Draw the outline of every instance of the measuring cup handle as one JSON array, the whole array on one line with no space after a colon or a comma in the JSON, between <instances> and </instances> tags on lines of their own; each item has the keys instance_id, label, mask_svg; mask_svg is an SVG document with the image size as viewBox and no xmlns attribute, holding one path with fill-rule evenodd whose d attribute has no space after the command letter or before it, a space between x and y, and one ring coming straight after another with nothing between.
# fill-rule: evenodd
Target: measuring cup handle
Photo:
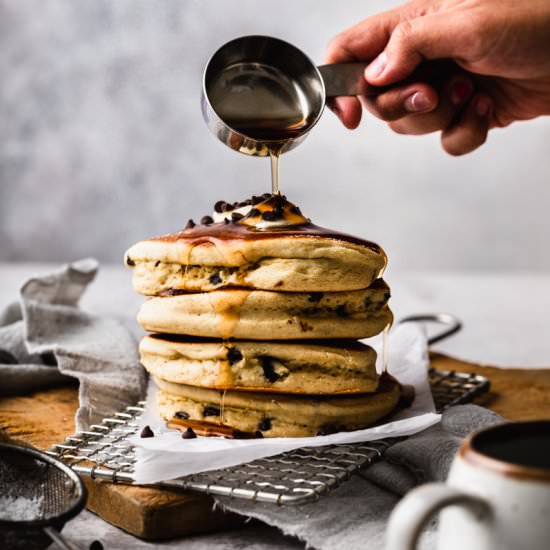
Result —
<instances>
[{"instance_id":1,"label":"measuring cup handle","mask_svg":"<svg viewBox=\"0 0 550 550\"><path fill-rule=\"evenodd\" d=\"M333 64L323 65L318 67L324 82L326 93L326 97L366 95L376 95L377 88L368 84L364 77L364 71L369 63L344 63L340 64Z\"/></svg>"}]
</instances>

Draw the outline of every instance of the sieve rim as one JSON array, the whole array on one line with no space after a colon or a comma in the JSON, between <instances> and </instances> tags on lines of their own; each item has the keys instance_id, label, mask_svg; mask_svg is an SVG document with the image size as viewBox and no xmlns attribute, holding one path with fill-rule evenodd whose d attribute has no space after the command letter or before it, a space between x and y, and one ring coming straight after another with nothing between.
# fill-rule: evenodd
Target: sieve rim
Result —
<instances>
[{"instance_id":1,"label":"sieve rim","mask_svg":"<svg viewBox=\"0 0 550 550\"><path fill-rule=\"evenodd\" d=\"M9 520L0 518L0 528L4 527L12 529L23 529L45 527L51 525L63 525L68 521L80 513L86 504L87 496L87 490L82 480L72 468L58 459L34 448L6 443L0 443L0 452L5 450L9 452L25 454L45 463L60 470L73 481L77 489L77 497L72 505L60 514L43 519L25 520Z\"/></svg>"}]
</instances>

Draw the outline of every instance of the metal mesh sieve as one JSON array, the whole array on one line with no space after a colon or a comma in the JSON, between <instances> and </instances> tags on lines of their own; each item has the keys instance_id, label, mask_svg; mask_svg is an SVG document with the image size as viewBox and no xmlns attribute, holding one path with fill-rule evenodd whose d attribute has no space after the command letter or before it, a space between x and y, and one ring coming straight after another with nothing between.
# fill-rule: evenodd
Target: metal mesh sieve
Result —
<instances>
[{"instance_id":1,"label":"metal mesh sieve","mask_svg":"<svg viewBox=\"0 0 550 550\"><path fill-rule=\"evenodd\" d=\"M13 550L23 549L28 550L46 548L54 540L63 548L73 548L55 532L61 530L66 521L78 514L84 507L86 499L86 492L81 480L73 470L59 460L33 449L0 443L0 547Z\"/></svg>"}]
</instances>

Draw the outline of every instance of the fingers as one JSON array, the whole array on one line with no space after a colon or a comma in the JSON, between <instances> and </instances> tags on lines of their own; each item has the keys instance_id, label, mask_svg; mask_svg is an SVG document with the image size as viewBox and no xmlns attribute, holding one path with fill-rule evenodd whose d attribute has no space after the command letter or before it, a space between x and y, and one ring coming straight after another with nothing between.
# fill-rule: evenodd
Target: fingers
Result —
<instances>
[{"instance_id":1,"label":"fingers","mask_svg":"<svg viewBox=\"0 0 550 550\"><path fill-rule=\"evenodd\" d=\"M463 75L457 75L450 79L442 88L439 93L439 100L436 108L418 113L411 113L399 119L389 122L390 127L396 132L401 134L416 135L421 135L446 129L453 121L457 116L471 96L473 91L473 84L467 76Z\"/></svg>"},{"instance_id":2,"label":"fingers","mask_svg":"<svg viewBox=\"0 0 550 550\"><path fill-rule=\"evenodd\" d=\"M442 86L435 87L426 83L415 83L393 88L376 97L369 97L362 100L363 104L372 114L388 122L391 128L398 133L403 134L419 135L446 129L472 94L473 88L473 83L465 74L459 74L452 77Z\"/></svg>"},{"instance_id":3,"label":"fingers","mask_svg":"<svg viewBox=\"0 0 550 550\"><path fill-rule=\"evenodd\" d=\"M339 118L347 129L353 130L358 126L361 120L362 110L359 100L355 97L336 97L327 101L327 105Z\"/></svg>"},{"instance_id":4,"label":"fingers","mask_svg":"<svg viewBox=\"0 0 550 550\"><path fill-rule=\"evenodd\" d=\"M408 77L423 60L452 58L456 47L454 25L451 17L438 15L427 15L427 16L404 20L395 26L383 51L370 63L365 72L365 76L369 83L379 86L389 85Z\"/></svg>"},{"instance_id":5,"label":"fingers","mask_svg":"<svg viewBox=\"0 0 550 550\"><path fill-rule=\"evenodd\" d=\"M366 109L379 118L388 122L395 121L412 114L425 113L432 111L437 108L439 100L437 91L429 85L424 83L417 83L399 87L395 87L375 97L368 97L362 98L362 102Z\"/></svg>"},{"instance_id":6,"label":"fingers","mask_svg":"<svg viewBox=\"0 0 550 550\"><path fill-rule=\"evenodd\" d=\"M368 18L362 21L339 34L328 45L324 61L324 63L343 63L353 61L368 61L374 58L385 46L393 29L401 18L396 10L392 10Z\"/></svg>"},{"instance_id":7,"label":"fingers","mask_svg":"<svg viewBox=\"0 0 550 550\"><path fill-rule=\"evenodd\" d=\"M454 156L467 154L481 146L486 140L488 131L490 127L490 121L493 107L493 103L490 97L484 94L480 93L474 96L459 118L457 122L442 132L442 145L445 151Z\"/></svg>"}]
</instances>

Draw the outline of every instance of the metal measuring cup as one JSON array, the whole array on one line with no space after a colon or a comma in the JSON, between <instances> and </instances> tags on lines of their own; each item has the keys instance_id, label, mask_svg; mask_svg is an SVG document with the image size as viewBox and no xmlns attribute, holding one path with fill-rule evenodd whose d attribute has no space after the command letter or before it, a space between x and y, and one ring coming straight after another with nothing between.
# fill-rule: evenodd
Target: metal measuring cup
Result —
<instances>
[{"instance_id":1,"label":"metal measuring cup","mask_svg":"<svg viewBox=\"0 0 550 550\"><path fill-rule=\"evenodd\" d=\"M321 116L328 97L366 95L374 88L367 84L363 76L367 63L352 63L325 65L318 67L299 49L283 40L266 36L245 36L233 40L220 47L209 60L204 71L202 97L202 111L204 119L210 129L220 140L231 148L249 155L264 156L274 153L278 154L292 149L302 142Z\"/></svg>"}]
</instances>

